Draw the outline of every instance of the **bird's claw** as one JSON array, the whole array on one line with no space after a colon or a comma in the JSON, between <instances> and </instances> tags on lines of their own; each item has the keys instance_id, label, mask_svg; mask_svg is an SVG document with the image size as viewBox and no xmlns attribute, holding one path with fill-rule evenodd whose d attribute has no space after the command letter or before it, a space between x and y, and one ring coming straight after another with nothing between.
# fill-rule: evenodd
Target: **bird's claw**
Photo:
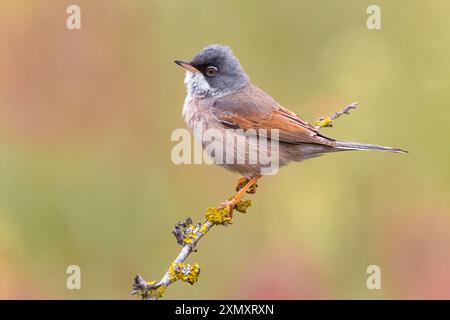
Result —
<instances>
[{"instance_id":1,"label":"bird's claw","mask_svg":"<svg viewBox=\"0 0 450 320\"><path fill-rule=\"evenodd\" d=\"M236 187L236 191L238 192L243 188L244 188L247 183L252 179L244 176L239 179ZM247 193L251 194L255 194L256 193L256 189L258 185L257 184L253 184L247 191Z\"/></svg>"}]
</instances>

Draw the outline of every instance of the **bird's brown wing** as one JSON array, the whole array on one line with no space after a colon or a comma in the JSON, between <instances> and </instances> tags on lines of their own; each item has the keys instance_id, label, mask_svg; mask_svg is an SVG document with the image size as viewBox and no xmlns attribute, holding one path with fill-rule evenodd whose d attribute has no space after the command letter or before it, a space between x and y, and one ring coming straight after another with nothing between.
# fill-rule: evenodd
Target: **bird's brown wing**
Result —
<instances>
[{"instance_id":1,"label":"bird's brown wing","mask_svg":"<svg viewBox=\"0 0 450 320\"><path fill-rule=\"evenodd\" d=\"M248 130L249 129L255 129L257 135L259 129L267 129L269 136L271 130L277 129L279 134L278 141L292 144L307 143L334 146L335 140L327 137L320 134L316 128L289 110L280 106L277 102L266 93L260 89L254 86L250 86L238 92L218 99L215 105L217 111L217 116L222 124L229 128Z\"/></svg>"}]
</instances>

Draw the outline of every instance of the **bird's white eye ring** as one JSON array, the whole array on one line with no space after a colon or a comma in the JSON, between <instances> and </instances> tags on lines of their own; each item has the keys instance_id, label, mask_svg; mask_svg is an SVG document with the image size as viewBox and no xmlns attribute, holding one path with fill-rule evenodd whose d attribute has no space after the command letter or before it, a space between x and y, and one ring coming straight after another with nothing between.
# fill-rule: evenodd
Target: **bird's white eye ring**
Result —
<instances>
[{"instance_id":1,"label":"bird's white eye ring","mask_svg":"<svg viewBox=\"0 0 450 320\"><path fill-rule=\"evenodd\" d=\"M208 66L210 67L207 67L205 71L206 75L209 75L207 76L212 77L216 75L218 71L218 69L217 68L213 66Z\"/></svg>"}]
</instances>

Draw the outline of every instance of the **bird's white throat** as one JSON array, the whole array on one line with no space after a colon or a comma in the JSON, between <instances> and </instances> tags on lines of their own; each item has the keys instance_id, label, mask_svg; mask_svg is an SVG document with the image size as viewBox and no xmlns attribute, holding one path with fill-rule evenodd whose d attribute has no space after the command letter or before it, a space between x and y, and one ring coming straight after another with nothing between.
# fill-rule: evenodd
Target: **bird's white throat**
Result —
<instances>
[{"instance_id":1,"label":"bird's white throat","mask_svg":"<svg viewBox=\"0 0 450 320\"><path fill-rule=\"evenodd\" d=\"M194 73L186 70L186 74L184 82L186 86L188 96L193 97L199 97L206 96L210 95L212 90L213 90L209 84L204 77L203 73L198 72Z\"/></svg>"},{"instance_id":2,"label":"bird's white throat","mask_svg":"<svg viewBox=\"0 0 450 320\"><path fill-rule=\"evenodd\" d=\"M187 98L197 98L214 97L216 98L224 96L231 93L231 90L222 90L211 87L205 78L203 74L199 72L195 72L195 73L186 70L186 74L184 82L187 90Z\"/></svg>"}]
</instances>

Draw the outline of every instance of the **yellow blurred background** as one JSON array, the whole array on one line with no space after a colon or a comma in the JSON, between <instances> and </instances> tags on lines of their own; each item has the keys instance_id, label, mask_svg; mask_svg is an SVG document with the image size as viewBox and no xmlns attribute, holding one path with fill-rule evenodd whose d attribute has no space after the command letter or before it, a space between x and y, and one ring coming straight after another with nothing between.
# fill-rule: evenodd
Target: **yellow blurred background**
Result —
<instances>
[{"instance_id":1,"label":"yellow blurred background","mask_svg":"<svg viewBox=\"0 0 450 320\"><path fill-rule=\"evenodd\" d=\"M75 299L129 299L133 277L138 272L148 280L159 280L180 249L170 232L176 222L190 216L197 222L207 207L217 205L232 193L238 176L212 165L174 165L170 160L172 130L186 127L180 115L185 93L183 72L173 63L173 59L187 59L212 42L230 45L254 83L308 121L329 114L356 100L361 106L349 116L339 118L334 128L324 129L325 134L338 138L399 147L411 150L408 155L361 152L334 154L284 168L277 175L262 179L248 214L236 216L234 226L213 228L188 261L199 262L202 269L198 284L175 283L164 295L169 299L243 299L266 298L311 299L450 298L450 149L448 145L450 108L450 2L446 0L422 1L376 1L381 8L382 30L368 30L366 8L375 1L146 1L142 0L119 1L1 0L0 11L0 298ZM74 3L81 7L81 30L66 29L66 7ZM382 271L381 290L366 289L366 267L377 264ZM73 264L81 266L81 290L66 289L66 267Z\"/></svg>"}]
</instances>

